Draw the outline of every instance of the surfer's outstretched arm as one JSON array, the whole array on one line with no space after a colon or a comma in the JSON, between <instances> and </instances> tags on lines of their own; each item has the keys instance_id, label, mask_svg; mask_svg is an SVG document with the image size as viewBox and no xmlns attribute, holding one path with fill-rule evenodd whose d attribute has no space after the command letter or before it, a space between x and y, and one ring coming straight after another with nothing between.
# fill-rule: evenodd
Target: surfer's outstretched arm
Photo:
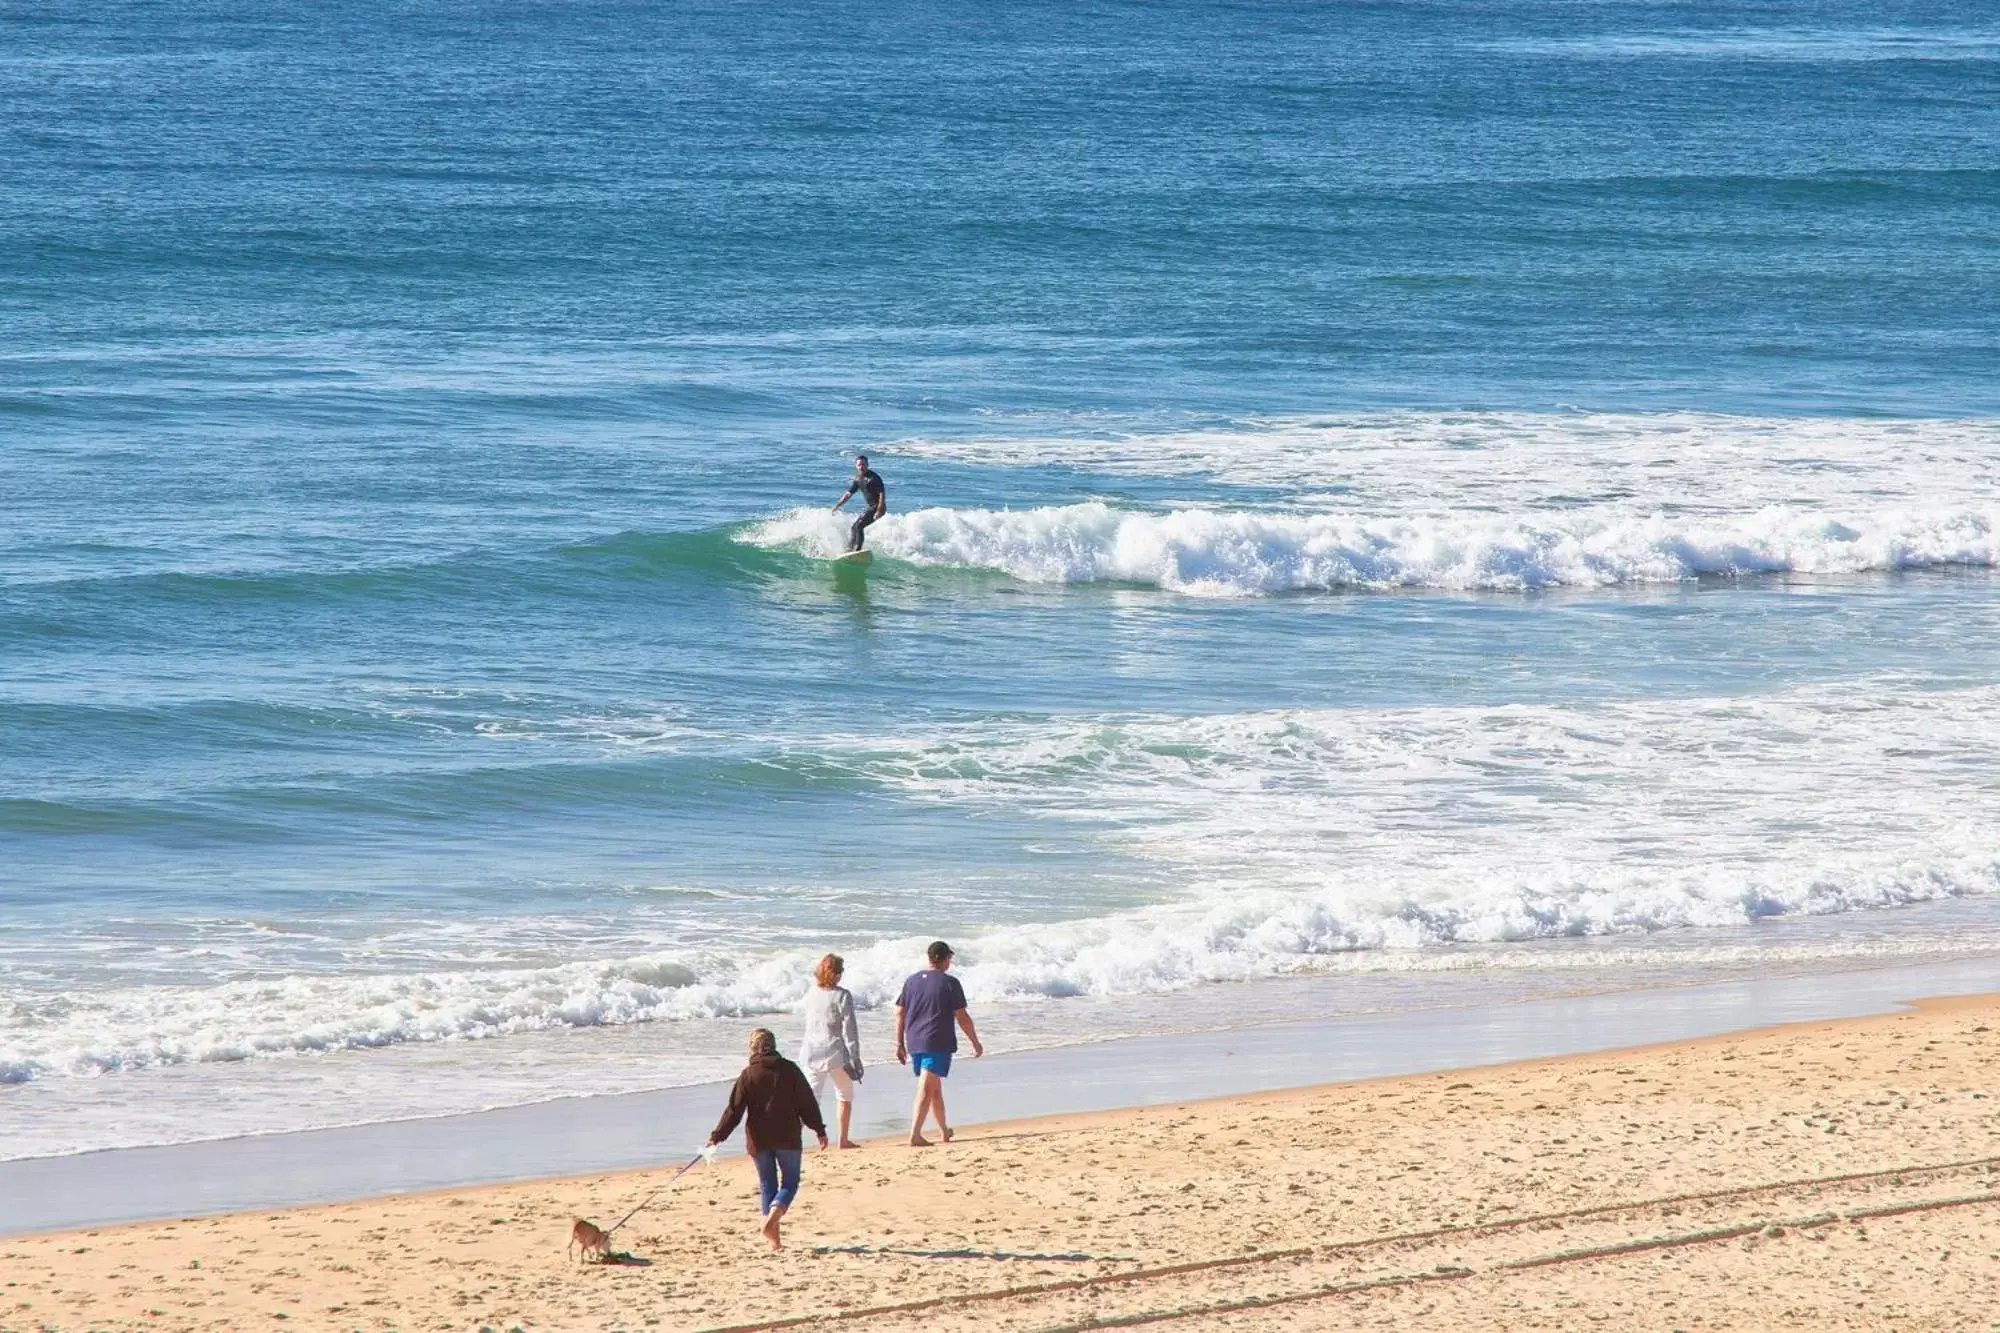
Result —
<instances>
[{"instance_id":1,"label":"surfer's outstretched arm","mask_svg":"<svg viewBox=\"0 0 2000 1333\"><path fill-rule=\"evenodd\" d=\"M855 493L856 487L851 485L832 507L832 512L838 512Z\"/></svg>"}]
</instances>

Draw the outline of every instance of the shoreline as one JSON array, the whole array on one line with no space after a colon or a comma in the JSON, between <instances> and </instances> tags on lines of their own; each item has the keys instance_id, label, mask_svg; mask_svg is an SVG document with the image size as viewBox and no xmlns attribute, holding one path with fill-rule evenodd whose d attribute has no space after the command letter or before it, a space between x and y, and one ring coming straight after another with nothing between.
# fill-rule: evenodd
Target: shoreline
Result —
<instances>
[{"instance_id":1,"label":"shoreline","mask_svg":"<svg viewBox=\"0 0 2000 1333\"><path fill-rule=\"evenodd\" d=\"M785 1252L772 1256L755 1237L748 1164L727 1159L669 1186L669 1167L0 1239L0 1327L222 1329L283 1317L317 1328L756 1330L830 1321L883 1333L942 1327L998 1332L1152 1324L1173 1328L1573 1328L1595 1323L1652 1331L1704 1327L1947 1328L1988 1307L2000 1264L1989 1235L2000 1214L2000 991L1909 1000L1891 1014L1794 1020L1693 1038L1418 1074L965 1125L952 1145L915 1152L875 1139L858 1152L809 1153ZM647 1206L616 1240L630 1263L578 1266L561 1249L571 1216L611 1223L644 1199Z\"/></svg>"},{"instance_id":2,"label":"shoreline","mask_svg":"<svg viewBox=\"0 0 2000 1333\"><path fill-rule=\"evenodd\" d=\"M2000 956L1947 963L1607 992L1473 1008L1414 1010L1049 1047L964 1061L949 1090L955 1123L971 1127L1318 1089L1618 1051L1635 1052L1787 1025L1894 1013L1929 997L2000 992ZM426 1195L434 1192L640 1171L686 1157L704 1136L727 1087L719 1082L640 1093L565 1098L466 1114L0 1162L0 1238L263 1210ZM867 1140L895 1135L907 1111L907 1076L895 1065L875 1065L856 1105L855 1134Z\"/></svg>"}]
</instances>

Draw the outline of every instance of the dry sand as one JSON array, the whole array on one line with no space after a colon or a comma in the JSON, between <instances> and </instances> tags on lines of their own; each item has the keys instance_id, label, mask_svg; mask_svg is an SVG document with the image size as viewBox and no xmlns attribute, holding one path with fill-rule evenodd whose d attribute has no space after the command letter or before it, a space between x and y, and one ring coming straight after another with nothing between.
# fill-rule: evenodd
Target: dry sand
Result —
<instances>
[{"instance_id":1,"label":"dry sand","mask_svg":"<svg viewBox=\"0 0 2000 1333\"><path fill-rule=\"evenodd\" d=\"M1489 1329L2000 1329L2000 997L1979 997L1885 1018L1803 1025L1657 1048L1188 1105L964 1130L952 1146L919 1151L877 1142L848 1153L812 1154L783 1255L770 1255L754 1231L754 1174L741 1158L698 1169L615 1238L644 1264L579 1266L563 1250L573 1215L609 1224L668 1174L665 1170L0 1241L0 1329L640 1330L804 1326L862 1329L1302 1328ZM863 1095L906 1097L909 1084L882 1069Z\"/></svg>"}]
</instances>

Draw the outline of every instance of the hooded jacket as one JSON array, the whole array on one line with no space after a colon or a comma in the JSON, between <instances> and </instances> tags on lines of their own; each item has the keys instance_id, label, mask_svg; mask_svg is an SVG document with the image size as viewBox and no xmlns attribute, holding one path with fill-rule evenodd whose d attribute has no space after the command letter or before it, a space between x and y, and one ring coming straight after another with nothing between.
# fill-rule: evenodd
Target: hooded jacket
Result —
<instances>
[{"instance_id":1,"label":"hooded jacket","mask_svg":"<svg viewBox=\"0 0 2000 1333\"><path fill-rule=\"evenodd\" d=\"M746 1145L751 1154L771 1150L798 1150L801 1146L801 1124L823 1135L826 1127L811 1086L798 1066L776 1053L754 1055L735 1082L726 1108L712 1135L713 1141L722 1142L733 1132L739 1120L745 1120Z\"/></svg>"}]
</instances>

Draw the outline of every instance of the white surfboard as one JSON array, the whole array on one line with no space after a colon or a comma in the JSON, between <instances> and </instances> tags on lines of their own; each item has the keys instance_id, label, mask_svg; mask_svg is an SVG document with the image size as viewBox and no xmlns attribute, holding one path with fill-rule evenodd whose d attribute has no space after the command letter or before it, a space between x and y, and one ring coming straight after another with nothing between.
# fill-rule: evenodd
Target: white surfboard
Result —
<instances>
[{"instance_id":1,"label":"white surfboard","mask_svg":"<svg viewBox=\"0 0 2000 1333\"><path fill-rule=\"evenodd\" d=\"M857 568L866 567L870 562L872 557L871 552L866 549L849 552L834 558L832 562L837 566L845 568Z\"/></svg>"}]
</instances>

